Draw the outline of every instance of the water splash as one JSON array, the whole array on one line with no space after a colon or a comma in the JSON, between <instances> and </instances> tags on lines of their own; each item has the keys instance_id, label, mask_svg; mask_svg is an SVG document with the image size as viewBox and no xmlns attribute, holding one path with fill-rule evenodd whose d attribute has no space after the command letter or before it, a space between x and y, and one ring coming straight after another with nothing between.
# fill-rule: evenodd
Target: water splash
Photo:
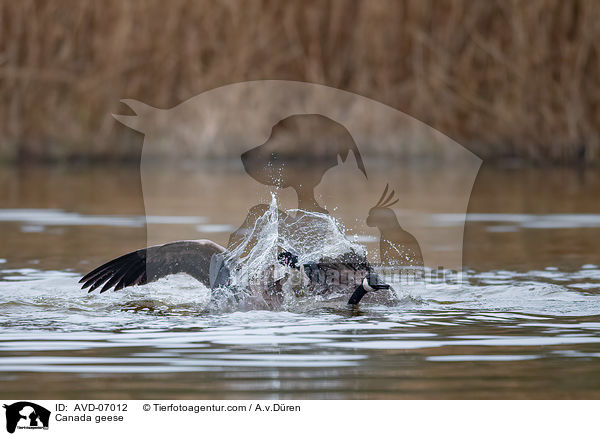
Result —
<instances>
[{"instance_id":1,"label":"water splash","mask_svg":"<svg viewBox=\"0 0 600 436\"><path fill-rule=\"evenodd\" d=\"M294 209L284 212L279 209L276 197L273 193L269 206L259 206L250 211L245 223L232 237L235 242L230 246L224 260L226 266L229 270L229 283L215 292L214 304L221 310L231 306L258 308L270 308L294 304L299 296L305 296L309 291L310 284L305 276L297 270L278 263L278 254L284 251L290 252L297 256L299 265L311 262L334 261L348 255L358 259L366 259L366 249L361 245L353 242L346 237L343 225L333 217L323 213Z\"/></svg>"}]
</instances>

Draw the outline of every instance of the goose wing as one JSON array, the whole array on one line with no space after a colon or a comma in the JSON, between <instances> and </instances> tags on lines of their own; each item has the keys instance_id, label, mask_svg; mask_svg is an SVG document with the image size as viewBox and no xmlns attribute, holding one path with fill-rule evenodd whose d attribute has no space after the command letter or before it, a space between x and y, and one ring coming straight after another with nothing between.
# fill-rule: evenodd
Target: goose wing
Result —
<instances>
[{"instance_id":1,"label":"goose wing","mask_svg":"<svg viewBox=\"0 0 600 436\"><path fill-rule=\"evenodd\" d=\"M162 245L152 246L129 253L112 260L100 266L87 274L80 280L83 289L88 288L90 292L103 285L99 293L105 292L114 286L115 291L129 286L146 284L168 275L184 272L188 274L209 287L209 278L210 264L213 254L225 252L224 248L210 240L187 240L173 242Z\"/></svg>"}]
</instances>

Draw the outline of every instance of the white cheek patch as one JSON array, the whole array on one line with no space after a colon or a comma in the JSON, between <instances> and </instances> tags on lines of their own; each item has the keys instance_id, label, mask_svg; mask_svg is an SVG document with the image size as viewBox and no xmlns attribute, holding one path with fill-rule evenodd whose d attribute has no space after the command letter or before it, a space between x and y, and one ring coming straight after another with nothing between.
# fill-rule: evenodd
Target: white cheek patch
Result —
<instances>
[{"instance_id":1,"label":"white cheek patch","mask_svg":"<svg viewBox=\"0 0 600 436\"><path fill-rule=\"evenodd\" d=\"M366 277L365 277L362 282L362 285L365 290L365 291L370 292L374 291L375 289L370 286Z\"/></svg>"}]
</instances>

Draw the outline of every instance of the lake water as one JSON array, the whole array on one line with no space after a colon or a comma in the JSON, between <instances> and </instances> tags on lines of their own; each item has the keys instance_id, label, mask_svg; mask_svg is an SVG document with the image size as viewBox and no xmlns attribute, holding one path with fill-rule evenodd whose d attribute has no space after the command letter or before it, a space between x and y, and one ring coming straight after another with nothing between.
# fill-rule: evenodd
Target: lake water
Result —
<instances>
[{"instance_id":1,"label":"lake water","mask_svg":"<svg viewBox=\"0 0 600 436\"><path fill-rule=\"evenodd\" d=\"M430 258L458 250L465 266L463 276L449 272L446 281L397 287L399 302L393 305L363 304L355 311L342 304L311 304L274 311L250 310L221 313L208 310L209 292L188 276L178 275L144 286L100 294L82 291L78 282L83 273L116 256L152 243L188 238L208 238L225 245L230 232L240 224L257 194L238 165L219 164L194 172L156 171L155 181L162 189L142 184L136 167L0 167L0 378L3 398L135 399L152 398L393 399L446 398L600 398L600 173L591 170L563 169L481 169L470 198L463 248L431 243ZM371 179L382 188L389 180L404 201L414 207L398 209L408 218L427 193L419 191L421 178L439 180L440 185L452 184L454 173L427 166L401 170L376 163ZM421 234L457 230L456 199L446 194L417 219ZM351 186L330 179L327 189L343 203L364 202ZM376 234L359 237L371 254L377 251ZM339 212L347 223L354 219Z\"/></svg>"}]
</instances>

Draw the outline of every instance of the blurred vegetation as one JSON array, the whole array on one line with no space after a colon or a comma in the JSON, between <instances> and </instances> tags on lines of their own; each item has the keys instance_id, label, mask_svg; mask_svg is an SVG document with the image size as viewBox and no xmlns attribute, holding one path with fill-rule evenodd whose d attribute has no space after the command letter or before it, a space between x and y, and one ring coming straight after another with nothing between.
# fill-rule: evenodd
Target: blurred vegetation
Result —
<instances>
[{"instance_id":1,"label":"blurred vegetation","mask_svg":"<svg viewBox=\"0 0 600 436\"><path fill-rule=\"evenodd\" d=\"M383 102L409 114L442 131L484 158L520 158L535 161L600 163L600 0L510 0L300 1L70 0L0 0L0 155L5 159L136 159L141 143L140 137L117 123L109 113L125 111L118 101L122 98L135 98L157 107L171 107L205 90L234 82L261 79L282 79L308 81L345 89Z\"/></svg>"}]
</instances>

